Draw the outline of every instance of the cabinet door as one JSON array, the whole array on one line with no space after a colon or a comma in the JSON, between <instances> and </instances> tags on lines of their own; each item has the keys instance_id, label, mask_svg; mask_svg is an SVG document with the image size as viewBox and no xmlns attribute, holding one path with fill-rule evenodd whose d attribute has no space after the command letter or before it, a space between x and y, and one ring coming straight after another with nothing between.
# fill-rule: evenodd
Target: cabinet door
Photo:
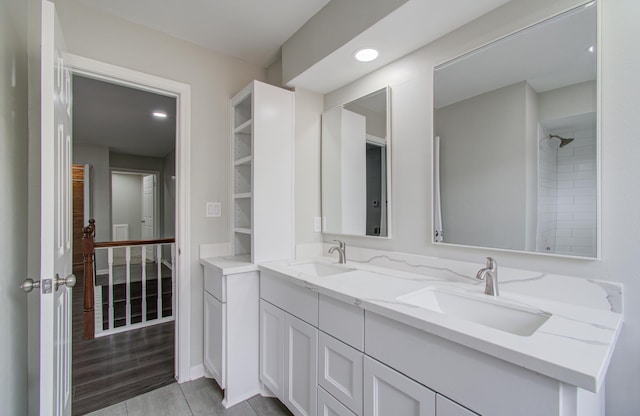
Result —
<instances>
[{"instance_id":1,"label":"cabinet door","mask_svg":"<svg viewBox=\"0 0 640 416\"><path fill-rule=\"evenodd\" d=\"M284 316L285 312L263 300L260 300L260 369L260 379L269 390L279 399L283 400L284 387L283 382L284 346L284 330L285 326L284 321Z\"/></svg>"},{"instance_id":2,"label":"cabinet door","mask_svg":"<svg viewBox=\"0 0 640 416\"><path fill-rule=\"evenodd\" d=\"M317 344L318 332L316 328L285 312L285 393L283 402L295 416L315 416L317 411Z\"/></svg>"},{"instance_id":3,"label":"cabinet door","mask_svg":"<svg viewBox=\"0 0 640 416\"><path fill-rule=\"evenodd\" d=\"M318 387L317 394L318 407L317 416L357 416L353 413L349 409L320 387Z\"/></svg>"},{"instance_id":4,"label":"cabinet door","mask_svg":"<svg viewBox=\"0 0 640 416\"><path fill-rule=\"evenodd\" d=\"M357 415L362 415L362 397L363 354L338 340L322 332L319 332L318 377L318 384L350 409Z\"/></svg>"},{"instance_id":5,"label":"cabinet door","mask_svg":"<svg viewBox=\"0 0 640 416\"><path fill-rule=\"evenodd\" d=\"M205 291L204 300L204 363L205 367L211 375L218 383L223 390L226 386L224 363L226 360L224 359L225 351L224 341L226 314L226 304L223 304L209 293Z\"/></svg>"},{"instance_id":6,"label":"cabinet door","mask_svg":"<svg viewBox=\"0 0 640 416\"><path fill-rule=\"evenodd\" d=\"M370 358L365 356L364 361L364 415L392 415L415 416L435 416L435 393L423 386L390 368Z\"/></svg>"},{"instance_id":7,"label":"cabinet door","mask_svg":"<svg viewBox=\"0 0 640 416\"><path fill-rule=\"evenodd\" d=\"M443 396L437 393L436 398L436 412L437 416L478 416L477 414L463 407Z\"/></svg>"}]
</instances>

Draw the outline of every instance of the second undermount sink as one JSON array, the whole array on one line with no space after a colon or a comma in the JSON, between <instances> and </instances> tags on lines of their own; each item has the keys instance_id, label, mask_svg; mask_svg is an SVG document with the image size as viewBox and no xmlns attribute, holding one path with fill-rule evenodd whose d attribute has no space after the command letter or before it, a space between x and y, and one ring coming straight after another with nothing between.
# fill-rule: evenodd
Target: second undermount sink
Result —
<instances>
[{"instance_id":1,"label":"second undermount sink","mask_svg":"<svg viewBox=\"0 0 640 416\"><path fill-rule=\"evenodd\" d=\"M481 294L477 296L451 292L430 288L426 288L398 297L398 301L469 321L517 335L524 336L530 336L543 324L548 320L551 315L542 311L513 305L495 298L480 299Z\"/></svg>"},{"instance_id":2,"label":"second undermount sink","mask_svg":"<svg viewBox=\"0 0 640 416\"><path fill-rule=\"evenodd\" d=\"M323 262L306 262L308 263L293 264L288 267L295 271L317 277L324 277L348 272L354 270L354 269L341 265Z\"/></svg>"}]
</instances>

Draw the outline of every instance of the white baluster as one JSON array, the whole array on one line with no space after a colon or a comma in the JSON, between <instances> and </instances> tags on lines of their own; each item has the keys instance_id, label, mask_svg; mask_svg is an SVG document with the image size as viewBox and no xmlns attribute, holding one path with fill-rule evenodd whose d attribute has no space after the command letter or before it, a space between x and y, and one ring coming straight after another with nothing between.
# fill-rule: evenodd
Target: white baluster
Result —
<instances>
[{"instance_id":1,"label":"white baluster","mask_svg":"<svg viewBox=\"0 0 640 416\"><path fill-rule=\"evenodd\" d=\"M131 325L131 295L130 291L131 279L131 246L126 246L125 250L126 256L126 288L125 286L126 294L126 306L125 304L126 312L126 326Z\"/></svg>"},{"instance_id":2,"label":"white baluster","mask_svg":"<svg viewBox=\"0 0 640 416\"><path fill-rule=\"evenodd\" d=\"M171 316L175 316L176 305L175 286L175 244L171 242L170 246L171 250L171 285L172 289L171 293L172 299L172 311Z\"/></svg>"},{"instance_id":3,"label":"white baluster","mask_svg":"<svg viewBox=\"0 0 640 416\"><path fill-rule=\"evenodd\" d=\"M141 246L142 252L142 269L141 273L142 283L142 299L141 303L142 313L142 322L146 322L147 318L146 290L146 276L147 278L146 269L146 245Z\"/></svg>"},{"instance_id":4,"label":"white baluster","mask_svg":"<svg viewBox=\"0 0 640 416\"><path fill-rule=\"evenodd\" d=\"M108 329L110 330L114 328L114 299L113 276L113 248L109 246L108 251L108 258L109 292L108 317Z\"/></svg>"},{"instance_id":5,"label":"white baluster","mask_svg":"<svg viewBox=\"0 0 640 416\"><path fill-rule=\"evenodd\" d=\"M161 246L156 244L156 248L157 254L156 253L157 265L157 275L158 289L157 308L158 312L157 313L157 317L158 319L162 318L162 286L161 275L162 269L161 271L162 266L161 259Z\"/></svg>"}]
</instances>

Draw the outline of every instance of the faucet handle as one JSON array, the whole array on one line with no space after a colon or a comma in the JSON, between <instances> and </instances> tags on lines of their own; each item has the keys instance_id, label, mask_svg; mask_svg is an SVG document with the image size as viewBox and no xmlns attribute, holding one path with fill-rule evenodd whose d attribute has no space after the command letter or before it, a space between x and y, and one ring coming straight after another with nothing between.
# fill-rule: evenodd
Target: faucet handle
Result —
<instances>
[{"instance_id":1,"label":"faucet handle","mask_svg":"<svg viewBox=\"0 0 640 416\"><path fill-rule=\"evenodd\" d=\"M345 247L345 243L343 241L339 240L332 240L337 243L338 243L339 247L342 249L346 248Z\"/></svg>"},{"instance_id":2,"label":"faucet handle","mask_svg":"<svg viewBox=\"0 0 640 416\"><path fill-rule=\"evenodd\" d=\"M494 271L497 269L497 262L494 258L490 257L486 257L486 267L491 270Z\"/></svg>"}]
</instances>

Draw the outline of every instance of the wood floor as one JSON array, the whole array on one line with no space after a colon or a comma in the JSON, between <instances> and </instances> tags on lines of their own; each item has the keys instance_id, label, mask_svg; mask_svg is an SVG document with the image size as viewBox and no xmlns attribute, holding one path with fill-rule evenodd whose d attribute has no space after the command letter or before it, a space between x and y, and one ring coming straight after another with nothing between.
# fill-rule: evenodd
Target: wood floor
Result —
<instances>
[{"instance_id":1,"label":"wood floor","mask_svg":"<svg viewBox=\"0 0 640 416\"><path fill-rule=\"evenodd\" d=\"M73 358L72 363L73 415L82 415L126 400L174 382L174 322L162 324L87 341L82 339L83 286L80 278L73 291ZM82 276L82 271L76 271L76 276Z\"/></svg>"}]
</instances>

